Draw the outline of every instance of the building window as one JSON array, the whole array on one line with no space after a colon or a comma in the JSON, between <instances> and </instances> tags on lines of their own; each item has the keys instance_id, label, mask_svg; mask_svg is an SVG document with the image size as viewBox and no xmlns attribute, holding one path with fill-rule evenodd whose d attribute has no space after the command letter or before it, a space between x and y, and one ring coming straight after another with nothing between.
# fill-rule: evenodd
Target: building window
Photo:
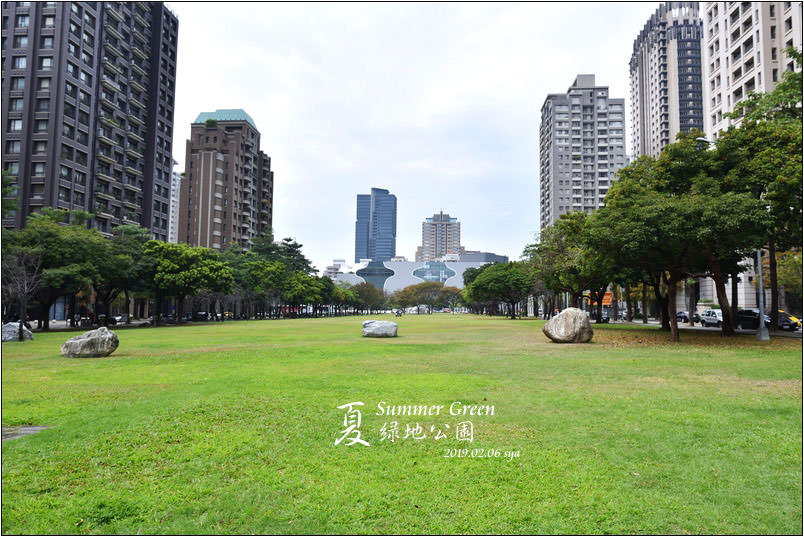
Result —
<instances>
[{"instance_id":1,"label":"building window","mask_svg":"<svg viewBox=\"0 0 804 537\"><path fill-rule=\"evenodd\" d=\"M91 102L91 98L90 94L84 91L80 91L79 94L79 102L82 104L89 106Z\"/></svg>"},{"instance_id":2,"label":"building window","mask_svg":"<svg viewBox=\"0 0 804 537\"><path fill-rule=\"evenodd\" d=\"M86 179L86 174L82 172L77 171L73 171L73 178L74 184L81 185L85 185Z\"/></svg>"},{"instance_id":3,"label":"building window","mask_svg":"<svg viewBox=\"0 0 804 537\"><path fill-rule=\"evenodd\" d=\"M52 64L53 58L51 57L40 57L39 60L39 69L44 70L49 70L52 68Z\"/></svg>"},{"instance_id":4,"label":"building window","mask_svg":"<svg viewBox=\"0 0 804 537\"><path fill-rule=\"evenodd\" d=\"M20 28L27 28L29 25L30 20L28 15L17 15L16 18L15 23L15 27Z\"/></svg>"},{"instance_id":5,"label":"building window","mask_svg":"<svg viewBox=\"0 0 804 537\"><path fill-rule=\"evenodd\" d=\"M78 164L85 165L87 164L87 153L80 151L76 150L75 155L75 160Z\"/></svg>"},{"instance_id":6,"label":"building window","mask_svg":"<svg viewBox=\"0 0 804 537\"><path fill-rule=\"evenodd\" d=\"M46 152L46 148L47 144L46 141L35 141L33 144L33 154L38 155L45 154Z\"/></svg>"},{"instance_id":7,"label":"building window","mask_svg":"<svg viewBox=\"0 0 804 537\"><path fill-rule=\"evenodd\" d=\"M775 39L776 37L776 26L774 25L773 24L770 28L770 37L771 39Z\"/></svg>"},{"instance_id":8,"label":"building window","mask_svg":"<svg viewBox=\"0 0 804 537\"><path fill-rule=\"evenodd\" d=\"M87 52L82 51L81 56L82 61L87 64L91 66L92 66L93 62L93 57L92 55L87 53Z\"/></svg>"},{"instance_id":9,"label":"building window","mask_svg":"<svg viewBox=\"0 0 804 537\"><path fill-rule=\"evenodd\" d=\"M21 145L20 141L16 140L11 140L13 141L8 141L6 145L6 153L15 154L21 153L20 152Z\"/></svg>"},{"instance_id":10,"label":"building window","mask_svg":"<svg viewBox=\"0 0 804 537\"><path fill-rule=\"evenodd\" d=\"M26 36L14 36L13 47L14 48L22 49L27 48L28 44L28 37Z\"/></svg>"},{"instance_id":11,"label":"building window","mask_svg":"<svg viewBox=\"0 0 804 537\"><path fill-rule=\"evenodd\" d=\"M73 160L74 154L74 150L72 147L65 144L62 144L61 155L62 158L69 160Z\"/></svg>"},{"instance_id":12,"label":"building window","mask_svg":"<svg viewBox=\"0 0 804 537\"><path fill-rule=\"evenodd\" d=\"M85 146L88 145L88 133L84 132L85 131L78 130L77 132L76 141L80 143Z\"/></svg>"},{"instance_id":13,"label":"building window","mask_svg":"<svg viewBox=\"0 0 804 537\"><path fill-rule=\"evenodd\" d=\"M13 119L9 121L9 125L8 130L10 132L21 132L22 128L22 120L20 119Z\"/></svg>"},{"instance_id":14,"label":"building window","mask_svg":"<svg viewBox=\"0 0 804 537\"><path fill-rule=\"evenodd\" d=\"M69 181L71 177L71 173L72 171L71 169L67 167L62 165L60 168L60 178L64 180Z\"/></svg>"},{"instance_id":15,"label":"building window","mask_svg":"<svg viewBox=\"0 0 804 537\"><path fill-rule=\"evenodd\" d=\"M45 174L45 163L43 162L34 162L32 168L32 175L37 177L46 175Z\"/></svg>"},{"instance_id":16,"label":"building window","mask_svg":"<svg viewBox=\"0 0 804 537\"><path fill-rule=\"evenodd\" d=\"M51 28L55 27L55 16L51 15L44 15L42 20L42 24L44 28Z\"/></svg>"},{"instance_id":17,"label":"building window","mask_svg":"<svg viewBox=\"0 0 804 537\"><path fill-rule=\"evenodd\" d=\"M49 99L37 99L36 104L36 109L34 109L38 112L42 112L49 111L49 103L50 103Z\"/></svg>"},{"instance_id":18,"label":"building window","mask_svg":"<svg viewBox=\"0 0 804 537\"><path fill-rule=\"evenodd\" d=\"M23 109L23 99L21 98L14 98L10 99L10 110L16 112L22 111Z\"/></svg>"},{"instance_id":19,"label":"building window","mask_svg":"<svg viewBox=\"0 0 804 537\"><path fill-rule=\"evenodd\" d=\"M50 90L50 85L51 79L48 77L44 77L42 78L38 78L37 83L37 90L40 91Z\"/></svg>"},{"instance_id":20,"label":"building window","mask_svg":"<svg viewBox=\"0 0 804 537\"><path fill-rule=\"evenodd\" d=\"M76 78L78 77L78 69L73 63L69 62L67 62L66 72Z\"/></svg>"},{"instance_id":21,"label":"building window","mask_svg":"<svg viewBox=\"0 0 804 537\"><path fill-rule=\"evenodd\" d=\"M12 68L15 69L25 69L27 66L27 58L23 56L16 56L12 58Z\"/></svg>"},{"instance_id":22,"label":"building window","mask_svg":"<svg viewBox=\"0 0 804 537\"><path fill-rule=\"evenodd\" d=\"M90 86L92 85L92 76L90 75L86 72L82 70L80 74L79 79L87 85Z\"/></svg>"},{"instance_id":23,"label":"building window","mask_svg":"<svg viewBox=\"0 0 804 537\"><path fill-rule=\"evenodd\" d=\"M42 36L40 44L40 48L48 49L52 49L53 48L54 40L53 36Z\"/></svg>"},{"instance_id":24,"label":"building window","mask_svg":"<svg viewBox=\"0 0 804 537\"><path fill-rule=\"evenodd\" d=\"M48 128L48 120L44 119L37 119L39 120L35 120L34 132L40 133L45 132L47 132Z\"/></svg>"}]
</instances>

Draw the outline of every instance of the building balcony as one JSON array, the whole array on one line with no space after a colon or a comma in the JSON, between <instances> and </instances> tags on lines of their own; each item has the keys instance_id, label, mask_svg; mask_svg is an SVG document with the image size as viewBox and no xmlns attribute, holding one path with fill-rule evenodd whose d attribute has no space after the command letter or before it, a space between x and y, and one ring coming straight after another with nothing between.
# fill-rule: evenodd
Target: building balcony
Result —
<instances>
[{"instance_id":1,"label":"building balcony","mask_svg":"<svg viewBox=\"0 0 804 537\"><path fill-rule=\"evenodd\" d=\"M129 120L133 122L138 124L140 126L144 126L144 121L137 116L132 114L128 114L128 116Z\"/></svg>"},{"instance_id":2,"label":"building balcony","mask_svg":"<svg viewBox=\"0 0 804 537\"><path fill-rule=\"evenodd\" d=\"M148 42L147 38L140 32L136 29L134 29L132 33L133 33L134 38L141 42L142 44L147 46Z\"/></svg>"},{"instance_id":3,"label":"building balcony","mask_svg":"<svg viewBox=\"0 0 804 537\"><path fill-rule=\"evenodd\" d=\"M122 41L124 38L123 36L114 25L110 23L106 23L104 26L105 30L114 37Z\"/></svg>"},{"instance_id":4,"label":"building balcony","mask_svg":"<svg viewBox=\"0 0 804 537\"><path fill-rule=\"evenodd\" d=\"M104 86L112 91L115 91L120 92L121 90L120 86L113 80L105 75L103 75L102 79L102 83Z\"/></svg>"},{"instance_id":5,"label":"building balcony","mask_svg":"<svg viewBox=\"0 0 804 537\"><path fill-rule=\"evenodd\" d=\"M127 133L128 137L140 143L144 142L144 138L141 137L138 133L133 130L129 129L127 129Z\"/></svg>"},{"instance_id":6,"label":"building balcony","mask_svg":"<svg viewBox=\"0 0 804 537\"><path fill-rule=\"evenodd\" d=\"M106 12L110 17L114 19L119 23L123 22L123 17L109 5L107 3L106 8Z\"/></svg>"},{"instance_id":7,"label":"building balcony","mask_svg":"<svg viewBox=\"0 0 804 537\"><path fill-rule=\"evenodd\" d=\"M136 44L132 46L132 52L137 56L143 60L145 61L148 60L148 55L143 51Z\"/></svg>"},{"instance_id":8,"label":"building balcony","mask_svg":"<svg viewBox=\"0 0 804 537\"><path fill-rule=\"evenodd\" d=\"M122 71L115 65L111 58L105 56L103 59L103 64L104 68L108 69L112 74L117 75L121 75Z\"/></svg>"},{"instance_id":9,"label":"building balcony","mask_svg":"<svg viewBox=\"0 0 804 537\"><path fill-rule=\"evenodd\" d=\"M129 181L125 181L123 185L126 189L139 193L142 192L141 188Z\"/></svg>"},{"instance_id":10,"label":"building balcony","mask_svg":"<svg viewBox=\"0 0 804 537\"><path fill-rule=\"evenodd\" d=\"M115 198L106 191L102 190L95 190L95 195L97 198L106 200L113 201L114 199Z\"/></svg>"},{"instance_id":11,"label":"building balcony","mask_svg":"<svg viewBox=\"0 0 804 537\"><path fill-rule=\"evenodd\" d=\"M133 148L129 147L130 148L126 148L126 154L133 158L142 159L144 158L144 156Z\"/></svg>"},{"instance_id":12,"label":"building balcony","mask_svg":"<svg viewBox=\"0 0 804 537\"><path fill-rule=\"evenodd\" d=\"M142 110L145 110L146 108L145 104L144 104L136 98L130 95L129 99L129 103L132 104Z\"/></svg>"},{"instance_id":13,"label":"building balcony","mask_svg":"<svg viewBox=\"0 0 804 537\"><path fill-rule=\"evenodd\" d=\"M141 26L145 27L149 26L147 22L141 15L135 11L133 15L134 20L138 22Z\"/></svg>"},{"instance_id":14,"label":"building balcony","mask_svg":"<svg viewBox=\"0 0 804 537\"><path fill-rule=\"evenodd\" d=\"M147 93L147 89L143 86L135 79L131 78L132 79L129 79L130 86L134 89L143 93Z\"/></svg>"},{"instance_id":15,"label":"building balcony","mask_svg":"<svg viewBox=\"0 0 804 537\"><path fill-rule=\"evenodd\" d=\"M101 129L98 129L98 139L101 141L110 145L118 145L118 143L114 140L106 135L105 131Z\"/></svg>"},{"instance_id":16,"label":"building balcony","mask_svg":"<svg viewBox=\"0 0 804 537\"><path fill-rule=\"evenodd\" d=\"M131 63L131 67L133 71L137 72L140 76L147 77L148 73L135 61L134 61L132 62Z\"/></svg>"},{"instance_id":17,"label":"building balcony","mask_svg":"<svg viewBox=\"0 0 804 537\"><path fill-rule=\"evenodd\" d=\"M107 106L116 110L119 110L119 106L116 102L111 100L108 96L101 95L101 102ZM116 122L112 118L107 116L100 119L103 121L105 120L108 125L117 126Z\"/></svg>"},{"instance_id":18,"label":"building balcony","mask_svg":"<svg viewBox=\"0 0 804 537\"><path fill-rule=\"evenodd\" d=\"M136 210L137 209L139 209L139 206L134 202L130 200L126 199L123 200L123 205L128 208Z\"/></svg>"},{"instance_id":19,"label":"building balcony","mask_svg":"<svg viewBox=\"0 0 804 537\"><path fill-rule=\"evenodd\" d=\"M111 43L109 42L105 42L104 45L107 51L113 54L117 57L123 57L123 53L115 46Z\"/></svg>"},{"instance_id":20,"label":"building balcony","mask_svg":"<svg viewBox=\"0 0 804 537\"><path fill-rule=\"evenodd\" d=\"M142 176L142 172L139 170L130 166L125 166L125 171L129 174L137 176ZM125 185L128 186L133 186L131 185Z\"/></svg>"}]
</instances>

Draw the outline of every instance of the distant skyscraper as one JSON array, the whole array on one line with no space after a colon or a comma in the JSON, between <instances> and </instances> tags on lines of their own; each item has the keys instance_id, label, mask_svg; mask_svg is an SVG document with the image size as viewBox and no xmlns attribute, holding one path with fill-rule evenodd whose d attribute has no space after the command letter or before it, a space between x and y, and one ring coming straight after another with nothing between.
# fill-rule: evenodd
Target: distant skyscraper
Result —
<instances>
[{"instance_id":1,"label":"distant skyscraper","mask_svg":"<svg viewBox=\"0 0 804 537\"><path fill-rule=\"evenodd\" d=\"M167 240L171 172L178 19L162 2L2 2L2 140L2 166L16 178L18 210L2 224L8 227L22 227L28 215L47 207L94 212L90 224L108 237L119 224L138 224L151 230L154 239Z\"/></svg>"},{"instance_id":2,"label":"distant skyscraper","mask_svg":"<svg viewBox=\"0 0 804 537\"><path fill-rule=\"evenodd\" d=\"M220 109L210 113L201 113L191 126L191 135L186 144L185 176L181 182L178 240L194 246L202 246L220 250L235 244L247 250L251 247L253 238L271 229L272 222L273 176L270 157L260 150L260 135L252 118L242 109Z\"/></svg>"},{"instance_id":3,"label":"distant skyscraper","mask_svg":"<svg viewBox=\"0 0 804 537\"><path fill-rule=\"evenodd\" d=\"M168 242L174 243L178 243L178 225L180 204L181 174L174 171L172 174L170 190L169 218L168 227Z\"/></svg>"},{"instance_id":4,"label":"distant skyscraper","mask_svg":"<svg viewBox=\"0 0 804 537\"><path fill-rule=\"evenodd\" d=\"M548 94L541 110L540 141L540 222L543 229L558 219L561 214L574 211L591 211L601 206L617 170L625 165L624 132L624 99L610 98L608 86L595 86L595 75L578 75L566 94Z\"/></svg>"},{"instance_id":5,"label":"distant skyscraper","mask_svg":"<svg viewBox=\"0 0 804 537\"><path fill-rule=\"evenodd\" d=\"M371 259L375 261L387 261L396 255L396 215L397 203L396 196L392 195L385 189L372 188L370 195L357 195L357 213L355 233L355 263L363 259Z\"/></svg>"},{"instance_id":6,"label":"distant skyscraper","mask_svg":"<svg viewBox=\"0 0 804 537\"><path fill-rule=\"evenodd\" d=\"M447 214L441 212L426 219L422 224L422 244L417 250L415 260L421 262L431 261L442 257L447 254L459 254L463 252L460 243L460 224L456 218L452 218Z\"/></svg>"},{"instance_id":7,"label":"distant skyscraper","mask_svg":"<svg viewBox=\"0 0 804 537\"><path fill-rule=\"evenodd\" d=\"M701 56L702 23L699 17L698 2L664 2L648 21L634 42L630 65L631 87L631 110L633 143L632 154L634 158L644 155L658 156L666 145L675 141L676 133L694 128L703 131L702 77Z\"/></svg>"},{"instance_id":8,"label":"distant skyscraper","mask_svg":"<svg viewBox=\"0 0 804 537\"><path fill-rule=\"evenodd\" d=\"M710 139L716 139L720 130L726 130L729 125L739 123L739 118L731 119L724 117L726 113L733 111L735 105L752 91L772 92L784 72L796 68L793 59L787 56L786 49L790 46L800 49L802 45L802 2L707 2L702 4L704 12L704 56L706 120L705 131Z\"/></svg>"}]
</instances>

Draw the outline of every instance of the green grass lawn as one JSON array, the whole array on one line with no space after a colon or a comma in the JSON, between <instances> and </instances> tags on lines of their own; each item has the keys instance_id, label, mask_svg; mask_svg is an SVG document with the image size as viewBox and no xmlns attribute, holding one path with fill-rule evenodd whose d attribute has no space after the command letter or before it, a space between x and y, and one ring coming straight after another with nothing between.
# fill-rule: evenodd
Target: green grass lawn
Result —
<instances>
[{"instance_id":1,"label":"green grass lawn","mask_svg":"<svg viewBox=\"0 0 804 537\"><path fill-rule=\"evenodd\" d=\"M541 332L542 322L441 315L398 318L400 338L362 339L359 318L238 322L180 327L119 330L120 348L106 359L62 359L58 346L73 333L36 334L34 343L2 343L2 425L51 425L38 434L2 442L2 532L9 533L680 533L798 534L802 533L802 340L780 339L762 345L749 336L726 340L716 334L683 332L681 345L672 345L653 327L597 326L593 345L553 345ZM361 433L371 446L336 444L345 416L336 406L353 401L364 401ZM446 405L439 417L390 417L374 415L379 403ZM380 428L391 421L423 426L428 438L381 441ZM450 417L447 409L451 403L494 405L494 416ZM474 443L456 441L454 427L469 418L474 426ZM501 457L444 457L455 449L500 451ZM437 424L449 437L436 440L428 427Z\"/></svg>"}]
</instances>

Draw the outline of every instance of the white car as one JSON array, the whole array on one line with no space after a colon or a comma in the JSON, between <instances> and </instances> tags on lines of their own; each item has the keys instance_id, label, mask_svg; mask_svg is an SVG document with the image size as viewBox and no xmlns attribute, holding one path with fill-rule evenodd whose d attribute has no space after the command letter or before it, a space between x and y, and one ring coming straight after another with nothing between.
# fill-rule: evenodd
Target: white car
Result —
<instances>
[{"instance_id":1,"label":"white car","mask_svg":"<svg viewBox=\"0 0 804 537\"><path fill-rule=\"evenodd\" d=\"M707 327L712 326L721 327L722 323L722 311L718 309L707 309L701 316L701 322L702 326Z\"/></svg>"}]
</instances>

